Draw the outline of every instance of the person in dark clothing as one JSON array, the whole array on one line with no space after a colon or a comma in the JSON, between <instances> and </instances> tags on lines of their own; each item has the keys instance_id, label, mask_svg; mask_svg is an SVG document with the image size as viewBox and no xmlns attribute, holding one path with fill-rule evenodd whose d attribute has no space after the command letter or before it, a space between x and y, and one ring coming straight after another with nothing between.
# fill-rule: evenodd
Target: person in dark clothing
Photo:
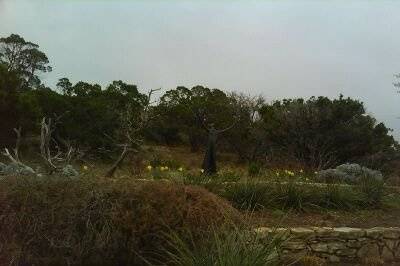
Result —
<instances>
[{"instance_id":1,"label":"person in dark clothing","mask_svg":"<svg viewBox=\"0 0 400 266\"><path fill-rule=\"evenodd\" d=\"M208 137L207 146L202 166L203 171L204 169L204 174L208 175L212 175L217 173L216 156L216 145L217 139L219 134L224 132L232 128L236 123L236 122L227 128L222 130L215 129L214 125L215 124L211 123L208 128L204 126L205 128L208 132Z\"/></svg>"}]
</instances>

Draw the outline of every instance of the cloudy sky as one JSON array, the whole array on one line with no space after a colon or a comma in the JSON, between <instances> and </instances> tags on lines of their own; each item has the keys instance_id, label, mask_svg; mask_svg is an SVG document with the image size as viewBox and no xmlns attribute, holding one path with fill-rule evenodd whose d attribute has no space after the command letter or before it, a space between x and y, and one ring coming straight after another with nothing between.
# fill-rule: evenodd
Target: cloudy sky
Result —
<instances>
[{"instance_id":1,"label":"cloudy sky","mask_svg":"<svg viewBox=\"0 0 400 266\"><path fill-rule=\"evenodd\" d=\"M400 1L377 1L323 0L319 1L251 0L234 1L222 0L136 0L0 0L0 37L16 32L28 40L39 44L41 48L49 57L55 71L42 77L47 84L53 86L60 77L68 77L73 81L83 80L103 84L119 79L136 84L144 91L153 88L173 88L178 85L191 86L199 84L214 88L263 95L269 100L291 97L308 97L314 95L336 97L341 93L347 96L358 98L365 102L367 110L394 130L393 134L400 137L400 97L392 86L393 74L400 71Z\"/></svg>"}]
</instances>

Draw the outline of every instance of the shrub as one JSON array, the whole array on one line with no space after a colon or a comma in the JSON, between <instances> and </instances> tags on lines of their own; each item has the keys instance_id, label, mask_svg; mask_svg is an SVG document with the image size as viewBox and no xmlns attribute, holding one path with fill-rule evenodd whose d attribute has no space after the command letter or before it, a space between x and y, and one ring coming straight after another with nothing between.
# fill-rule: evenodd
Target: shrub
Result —
<instances>
[{"instance_id":1,"label":"shrub","mask_svg":"<svg viewBox=\"0 0 400 266\"><path fill-rule=\"evenodd\" d=\"M357 164L343 164L338 166L334 169L323 170L318 173L317 178L320 181L329 183L338 182L342 182L350 184L355 184L360 183L361 179L365 177L372 179L374 179L378 181L383 179L382 173L380 171L374 170L361 166Z\"/></svg>"},{"instance_id":2,"label":"shrub","mask_svg":"<svg viewBox=\"0 0 400 266\"><path fill-rule=\"evenodd\" d=\"M224 223L228 220L238 221L240 216L228 203L202 188L173 184L166 182L135 182L128 180L113 182L108 180L102 181L88 179L69 179L65 178L39 179L28 177L6 178L0 180L0 242L5 244L0 255L0 261L5 263L13 261L17 264L58 265L76 264L81 265L139 265L143 263L143 258L150 259L157 250L162 250L165 242L162 237L163 233L172 230L180 233L187 229L197 236L210 229Z\"/></svg>"}]
</instances>

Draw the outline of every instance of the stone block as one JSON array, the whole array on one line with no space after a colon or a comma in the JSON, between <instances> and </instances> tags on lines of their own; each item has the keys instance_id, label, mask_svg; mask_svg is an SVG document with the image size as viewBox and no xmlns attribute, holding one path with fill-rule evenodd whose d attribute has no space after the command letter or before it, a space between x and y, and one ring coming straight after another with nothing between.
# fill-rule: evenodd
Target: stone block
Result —
<instances>
[{"instance_id":1,"label":"stone block","mask_svg":"<svg viewBox=\"0 0 400 266\"><path fill-rule=\"evenodd\" d=\"M340 227L338 228L334 228L334 232L340 237L346 239L357 239L366 235L365 231L363 229L346 227Z\"/></svg>"},{"instance_id":2,"label":"stone block","mask_svg":"<svg viewBox=\"0 0 400 266\"><path fill-rule=\"evenodd\" d=\"M395 259L394 252L392 252L389 248L385 247L383 247L381 251L380 257L385 261L391 261Z\"/></svg>"},{"instance_id":3,"label":"stone block","mask_svg":"<svg viewBox=\"0 0 400 266\"><path fill-rule=\"evenodd\" d=\"M359 258L372 257L380 257L379 246L375 243L369 243L365 245L364 245L358 250L357 255Z\"/></svg>"},{"instance_id":4,"label":"stone block","mask_svg":"<svg viewBox=\"0 0 400 266\"><path fill-rule=\"evenodd\" d=\"M357 249L347 248L343 248L345 249L341 249L336 251L336 255L348 257L356 257L357 255Z\"/></svg>"},{"instance_id":5,"label":"stone block","mask_svg":"<svg viewBox=\"0 0 400 266\"><path fill-rule=\"evenodd\" d=\"M382 232L382 234L383 238L392 239L400 239L400 228L394 227L390 227L392 228L385 228Z\"/></svg>"},{"instance_id":6,"label":"stone block","mask_svg":"<svg viewBox=\"0 0 400 266\"><path fill-rule=\"evenodd\" d=\"M307 248L307 246L305 242L303 241L292 241L288 240L290 241L285 242L282 244L282 248L292 250L302 250Z\"/></svg>"},{"instance_id":7,"label":"stone block","mask_svg":"<svg viewBox=\"0 0 400 266\"><path fill-rule=\"evenodd\" d=\"M316 252L320 252L327 253L329 252L329 249L328 244L324 243L317 243L315 244L311 244L310 246L312 251Z\"/></svg>"},{"instance_id":8,"label":"stone block","mask_svg":"<svg viewBox=\"0 0 400 266\"><path fill-rule=\"evenodd\" d=\"M382 233L385 229L386 228L379 227L376 227L368 229L364 230L366 231L366 236L373 239L377 239L382 237Z\"/></svg>"},{"instance_id":9,"label":"stone block","mask_svg":"<svg viewBox=\"0 0 400 266\"><path fill-rule=\"evenodd\" d=\"M298 227L296 228L292 228L291 231L291 237L296 238L307 240L308 240L315 237L315 233L313 229L302 227Z\"/></svg>"}]
</instances>

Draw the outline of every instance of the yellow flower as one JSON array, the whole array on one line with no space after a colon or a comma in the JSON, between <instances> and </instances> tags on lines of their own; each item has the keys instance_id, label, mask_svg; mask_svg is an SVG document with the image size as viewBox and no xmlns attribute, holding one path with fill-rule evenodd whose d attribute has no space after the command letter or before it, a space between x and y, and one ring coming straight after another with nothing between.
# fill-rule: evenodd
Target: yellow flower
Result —
<instances>
[{"instance_id":1,"label":"yellow flower","mask_svg":"<svg viewBox=\"0 0 400 266\"><path fill-rule=\"evenodd\" d=\"M303 173L303 169L300 169L300 173Z\"/></svg>"},{"instance_id":2,"label":"yellow flower","mask_svg":"<svg viewBox=\"0 0 400 266\"><path fill-rule=\"evenodd\" d=\"M88 170L88 166L84 165L83 168L83 170L87 171Z\"/></svg>"},{"instance_id":3,"label":"yellow flower","mask_svg":"<svg viewBox=\"0 0 400 266\"><path fill-rule=\"evenodd\" d=\"M204 169L201 169L200 172L203 173L204 173Z\"/></svg>"},{"instance_id":4,"label":"yellow flower","mask_svg":"<svg viewBox=\"0 0 400 266\"><path fill-rule=\"evenodd\" d=\"M162 165L160 168L161 171L164 171L165 169Z\"/></svg>"},{"instance_id":5,"label":"yellow flower","mask_svg":"<svg viewBox=\"0 0 400 266\"><path fill-rule=\"evenodd\" d=\"M169 167L167 166L164 167L165 170L169 170Z\"/></svg>"},{"instance_id":6,"label":"yellow flower","mask_svg":"<svg viewBox=\"0 0 400 266\"><path fill-rule=\"evenodd\" d=\"M178 171L182 172L183 170L183 168L181 166L179 169L178 167Z\"/></svg>"},{"instance_id":7,"label":"yellow flower","mask_svg":"<svg viewBox=\"0 0 400 266\"><path fill-rule=\"evenodd\" d=\"M151 171L152 170L152 166L150 165L148 165L147 168L148 171Z\"/></svg>"}]
</instances>

